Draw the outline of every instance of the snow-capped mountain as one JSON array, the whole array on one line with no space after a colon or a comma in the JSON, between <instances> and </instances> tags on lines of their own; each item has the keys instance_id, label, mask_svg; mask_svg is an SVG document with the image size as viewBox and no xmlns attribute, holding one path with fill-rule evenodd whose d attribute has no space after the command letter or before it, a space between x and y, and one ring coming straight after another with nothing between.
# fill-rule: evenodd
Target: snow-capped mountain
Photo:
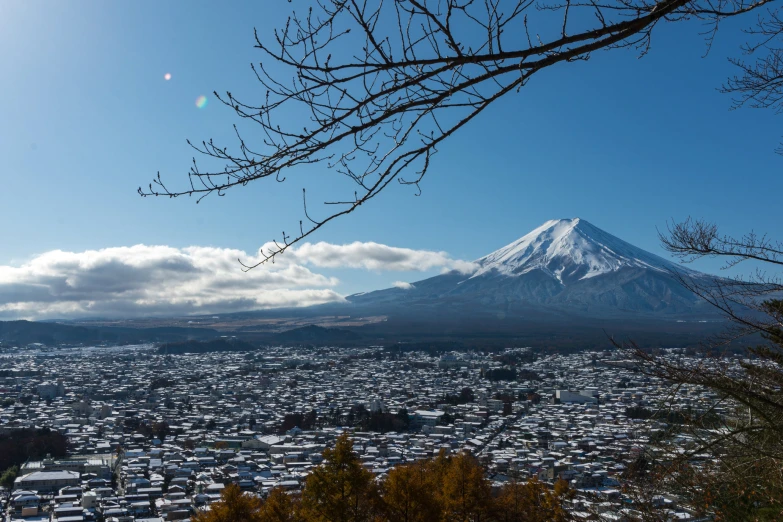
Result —
<instances>
[{"instance_id":1,"label":"snow-capped mountain","mask_svg":"<svg viewBox=\"0 0 783 522\"><path fill-rule=\"evenodd\" d=\"M636 247L594 226L583 219L574 218L548 221L518 240L476 261L479 268L471 277L481 277L493 273L511 276L522 275L538 269L553 277L563 284L591 278L627 268L649 269L665 273L685 269Z\"/></svg>"},{"instance_id":2,"label":"snow-capped mountain","mask_svg":"<svg viewBox=\"0 0 783 522\"><path fill-rule=\"evenodd\" d=\"M698 298L682 286L675 276L675 272L691 277L707 277L638 248L596 227L583 219L575 218L549 221L510 244L475 261L476 271L468 274L452 272L414 283L406 288L392 288L349 297L354 305L385 309L395 308L406 313L423 313L427 311L443 313L501 314L505 316L527 317L544 313L601 317L609 315L644 314L678 316L705 313L706 309Z\"/></svg>"}]
</instances>

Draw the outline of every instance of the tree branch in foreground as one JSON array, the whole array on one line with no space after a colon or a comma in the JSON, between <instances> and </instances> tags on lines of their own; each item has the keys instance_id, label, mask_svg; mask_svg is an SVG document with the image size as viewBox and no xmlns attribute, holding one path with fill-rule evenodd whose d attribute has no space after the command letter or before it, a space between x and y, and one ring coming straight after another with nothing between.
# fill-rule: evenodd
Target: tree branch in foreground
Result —
<instances>
[{"instance_id":1,"label":"tree branch in foreground","mask_svg":"<svg viewBox=\"0 0 783 522\"><path fill-rule=\"evenodd\" d=\"M235 125L237 145L231 150L210 140L191 146L217 168L202 169L194 159L186 189L170 189L159 175L139 195L176 197L186 195L201 199L213 193L223 197L228 190L268 177L282 183L300 167L318 165L344 176L353 187L350 197L325 202L336 209L318 217L304 199L305 215L294 233L286 233L256 262L245 266L246 270L268 261L338 217L347 215L377 196L393 182L414 186L419 195L420 184L441 144L505 95L520 91L535 74L556 64L588 60L595 51L629 48L643 56L650 48L653 29L661 22L697 20L707 25L712 35L722 19L751 12L775 0L565 0L430 0L313 0L305 13L294 13L270 42L256 34L256 46L266 60L250 66L266 94L256 102L239 101L231 92L215 96L238 115L243 129Z\"/></svg>"}]
</instances>

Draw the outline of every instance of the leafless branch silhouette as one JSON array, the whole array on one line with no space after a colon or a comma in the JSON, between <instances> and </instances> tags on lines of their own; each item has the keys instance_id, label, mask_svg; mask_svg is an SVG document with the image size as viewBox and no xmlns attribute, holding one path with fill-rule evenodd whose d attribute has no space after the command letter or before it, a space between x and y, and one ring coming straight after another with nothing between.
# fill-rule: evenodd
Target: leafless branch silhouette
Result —
<instances>
[{"instance_id":1,"label":"leafless branch silhouette","mask_svg":"<svg viewBox=\"0 0 783 522\"><path fill-rule=\"evenodd\" d=\"M247 139L235 124L237 143L233 150L209 140L190 146L221 168L204 170L193 160L186 189L170 189L159 174L147 188L137 191L143 196L194 196L199 201L210 194L225 195L227 191L267 177L283 183L296 167L317 164L347 177L355 186L351 197L325 202L335 209L320 217L308 205L303 191L304 216L294 233L285 233L270 251L261 253L261 265L338 217L349 214L378 195L393 182L414 186L417 193L440 145L504 95L520 91L535 74L556 64L587 60L599 50L630 49L644 56L650 49L653 31L659 23L697 20L707 25L708 43L722 19L756 11L774 0L517 0L312 0L305 13L294 13L270 40L256 34L256 47L266 60L251 67L266 94L257 102L242 102L229 92L214 95L243 121L258 125L260 139ZM778 18L775 12L769 12L763 26L774 32Z\"/></svg>"}]
</instances>

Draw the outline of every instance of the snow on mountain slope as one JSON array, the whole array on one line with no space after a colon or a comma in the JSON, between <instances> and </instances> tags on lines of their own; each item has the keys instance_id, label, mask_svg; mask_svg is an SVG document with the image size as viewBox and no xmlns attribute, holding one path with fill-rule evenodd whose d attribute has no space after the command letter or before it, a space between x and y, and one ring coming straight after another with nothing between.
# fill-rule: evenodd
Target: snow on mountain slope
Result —
<instances>
[{"instance_id":1,"label":"snow on mountain slope","mask_svg":"<svg viewBox=\"0 0 783 522\"><path fill-rule=\"evenodd\" d=\"M516 241L476 261L478 269L470 276L454 271L417 282L405 288L391 288L348 297L348 301L358 306L376 307L379 311L395 309L408 313L429 313L449 316L459 313L528 316L548 310L563 316L580 316L603 317L625 313L677 316L684 314L704 313L704 302L683 286L673 272L696 278L709 277L666 260L636 247L596 227L581 218L549 221Z\"/></svg>"},{"instance_id":2,"label":"snow on mountain slope","mask_svg":"<svg viewBox=\"0 0 783 522\"><path fill-rule=\"evenodd\" d=\"M470 278L475 278L492 274L509 276L526 274L538 268L564 285L617 271L623 268L641 268L667 273L671 270L690 271L636 247L609 234L580 218L549 221L512 243L476 261L480 268Z\"/></svg>"}]
</instances>

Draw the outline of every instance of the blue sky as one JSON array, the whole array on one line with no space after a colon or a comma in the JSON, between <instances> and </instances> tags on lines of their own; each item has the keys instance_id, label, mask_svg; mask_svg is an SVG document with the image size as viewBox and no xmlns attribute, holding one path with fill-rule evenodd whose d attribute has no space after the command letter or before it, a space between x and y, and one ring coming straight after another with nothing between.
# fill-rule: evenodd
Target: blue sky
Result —
<instances>
[{"instance_id":1,"label":"blue sky","mask_svg":"<svg viewBox=\"0 0 783 522\"><path fill-rule=\"evenodd\" d=\"M262 93L248 65L262 58L253 47L253 28L266 38L301 1L227 2L55 2L6 0L0 4L0 182L0 265L18 267L42 253L58 249L72 252L140 244L215 247L253 252L284 230L293 230L301 217L300 196L304 182L330 185L332 173L292 174L286 184L260 183L204 201L139 198L136 188L149 182L158 170L172 185L183 184L193 153L184 141L213 138L231 145L233 115L210 94L230 90L250 99ZM371 241L393 246L448 252L452 259L475 259L510 242L549 219L578 216L636 245L661 255L655 228L691 215L719 222L727 233L741 234L752 229L783 238L779 201L783 180L779 174L782 158L772 153L780 137L780 119L767 110L729 110L732 100L715 89L734 71L725 58L738 55L743 22L725 25L708 56L697 23L661 26L650 53L641 60L630 50L596 54L588 63L567 64L543 71L520 92L503 99L441 148L417 198L411 188L394 186L368 206L322 230L313 240L338 244ZM340 280L336 290L343 294L388 286L395 280L414 281L438 270L420 273L327 268L323 272ZM208 96L208 105L200 110L194 103L200 95ZM695 267L714 272L718 265L706 262Z\"/></svg>"}]
</instances>

